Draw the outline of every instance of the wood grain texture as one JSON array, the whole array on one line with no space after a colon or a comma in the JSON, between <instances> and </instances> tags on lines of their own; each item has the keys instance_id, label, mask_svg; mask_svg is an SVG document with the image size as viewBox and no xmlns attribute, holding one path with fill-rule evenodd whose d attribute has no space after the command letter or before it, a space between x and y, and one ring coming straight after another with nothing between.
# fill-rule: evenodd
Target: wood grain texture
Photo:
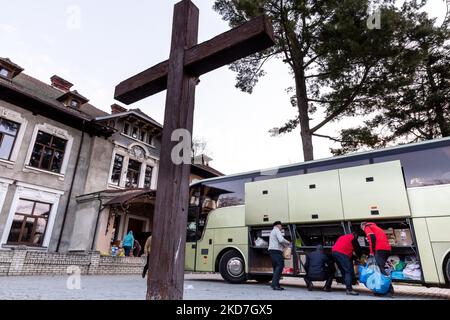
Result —
<instances>
[{"instance_id":1,"label":"wood grain texture","mask_svg":"<svg viewBox=\"0 0 450 320\"><path fill-rule=\"evenodd\" d=\"M261 16L249 21L235 28L201 44L190 47L186 50L184 64L183 64L187 71L193 76L199 76L233 62L247 56L271 47L274 43L273 27L267 17ZM130 104L167 89L168 59L122 82L116 86L115 93L115 99L126 104Z\"/></svg>"},{"instance_id":2,"label":"wood grain texture","mask_svg":"<svg viewBox=\"0 0 450 320\"><path fill-rule=\"evenodd\" d=\"M172 149L180 142L171 140L172 133L178 129L183 129L192 134L195 96L195 88L198 76L249 55L265 49L275 44L272 26L266 17L259 17L197 46L199 10L190 0L183 0L175 5L172 30L171 50L169 59L142 72L120 83L115 89L115 98L127 104L133 103L167 88L166 101L157 189L153 222L152 247L150 254L147 293L147 299L153 300L168 299L182 299L183 293L186 230L189 200L189 187L190 163L176 165L171 158Z\"/></svg>"},{"instance_id":3,"label":"wood grain texture","mask_svg":"<svg viewBox=\"0 0 450 320\"><path fill-rule=\"evenodd\" d=\"M192 133L196 82L194 78L190 77L184 70L185 48L197 44L199 11L190 1L185 0L175 5L171 50L168 68L167 85L168 83L160 159L160 163L153 221L152 248L151 252L148 279L147 300L159 300L163 299L178 300L183 298L184 271L186 231L189 196L189 185L190 163L177 165L171 160L171 151L178 142L171 141L171 135L175 129L184 129Z\"/></svg>"}]
</instances>

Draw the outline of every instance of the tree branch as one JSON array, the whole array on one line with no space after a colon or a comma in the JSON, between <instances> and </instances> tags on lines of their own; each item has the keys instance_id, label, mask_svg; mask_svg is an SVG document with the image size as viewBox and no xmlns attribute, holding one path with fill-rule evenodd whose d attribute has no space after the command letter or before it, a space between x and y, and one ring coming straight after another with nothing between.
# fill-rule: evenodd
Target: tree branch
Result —
<instances>
[{"instance_id":1,"label":"tree branch","mask_svg":"<svg viewBox=\"0 0 450 320\"><path fill-rule=\"evenodd\" d=\"M358 94L364 83L365 82L371 68L371 66L367 67L364 74L360 82L356 88L355 89L353 93L342 106L341 106L333 112L317 125L310 130L311 132L315 132L316 131L332 120L340 114L353 102L355 98Z\"/></svg>"},{"instance_id":2,"label":"tree branch","mask_svg":"<svg viewBox=\"0 0 450 320\"><path fill-rule=\"evenodd\" d=\"M317 134L318 133L313 133L312 135L317 137L326 138L336 142L343 143L341 142L345 142L346 141L340 140L338 139L327 135Z\"/></svg>"},{"instance_id":3,"label":"tree branch","mask_svg":"<svg viewBox=\"0 0 450 320\"><path fill-rule=\"evenodd\" d=\"M323 76L329 75L330 73L331 72L327 72L323 73L310 75L305 76L305 79L318 77Z\"/></svg>"}]
</instances>

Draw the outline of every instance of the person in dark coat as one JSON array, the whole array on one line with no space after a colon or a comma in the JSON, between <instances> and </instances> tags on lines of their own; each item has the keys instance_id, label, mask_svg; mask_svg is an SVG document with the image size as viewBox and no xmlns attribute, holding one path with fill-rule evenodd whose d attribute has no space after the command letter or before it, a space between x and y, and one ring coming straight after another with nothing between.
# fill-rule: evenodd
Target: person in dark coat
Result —
<instances>
[{"instance_id":1,"label":"person in dark coat","mask_svg":"<svg viewBox=\"0 0 450 320\"><path fill-rule=\"evenodd\" d=\"M306 259L305 266L306 272L305 281L307 285L308 290L312 292L313 286L312 281L327 281L323 289L323 290L327 291L331 291L331 287L335 271L334 264L328 256L324 253L322 245L318 245L315 251L307 254Z\"/></svg>"},{"instance_id":2,"label":"person in dark coat","mask_svg":"<svg viewBox=\"0 0 450 320\"><path fill-rule=\"evenodd\" d=\"M140 244L135 238L134 242L133 255L135 257L139 257L141 252L141 248L142 249Z\"/></svg>"}]
</instances>

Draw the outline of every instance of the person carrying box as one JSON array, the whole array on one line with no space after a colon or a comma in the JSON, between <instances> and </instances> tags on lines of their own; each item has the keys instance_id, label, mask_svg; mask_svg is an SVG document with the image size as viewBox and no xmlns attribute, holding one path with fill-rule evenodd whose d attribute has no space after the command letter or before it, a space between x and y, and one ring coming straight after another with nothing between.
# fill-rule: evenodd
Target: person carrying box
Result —
<instances>
[{"instance_id":1,"label":"person carrying box","mask_svg":"<svg viewBox=\"0 0 450 320\"><path fill-rule=\"evenodd\" d=\"M290 242L284 238L281 232L282 228L282 224L279 220L273 223L273 229L270 234L269 242L269 246L268 250L272 261L273 271L273 276L271 286L273 290L284 290L284 288L281 288L279 283L284 266L284 261L283 252L284 248L290 245Z\"/></svg>"}]
</instances>

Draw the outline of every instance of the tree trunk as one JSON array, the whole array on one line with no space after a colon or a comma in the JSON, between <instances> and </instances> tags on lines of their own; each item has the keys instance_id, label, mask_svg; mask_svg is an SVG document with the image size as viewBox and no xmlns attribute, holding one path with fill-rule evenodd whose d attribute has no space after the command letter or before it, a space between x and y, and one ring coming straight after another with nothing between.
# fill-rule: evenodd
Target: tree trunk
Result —
<instances>
[{"instance_id":1,"label":"tree trunk","mask_svg":"<svg viewBox=\"0 0 450 320\"><path fill-rule=\"evenodd\" d=\"M299 114L300 134L301 135L304 161L314 160L314 156L312 138L312 133L310 129L309 109L308 102L306 86L306 80L304 75L304 71L302 67L297 65L293 66L298 70L294 70L296 86L296 90L298 110ZM303 60L301 58L301 63Z\"/></svg>"},{"instance_id":2,"label":"tree trunk","mask_svg":"<svg viewBox=\"0 0 450 320\"><path fill-rule=\"evenodd\" d=\"M437 104L435 107L436 117L436 121L441 132L442 137L449 137L450 135L450 127L449 123L445 119L443 107L442 108L441 102L437 102Z\"/></svg>"}]
</instances>

